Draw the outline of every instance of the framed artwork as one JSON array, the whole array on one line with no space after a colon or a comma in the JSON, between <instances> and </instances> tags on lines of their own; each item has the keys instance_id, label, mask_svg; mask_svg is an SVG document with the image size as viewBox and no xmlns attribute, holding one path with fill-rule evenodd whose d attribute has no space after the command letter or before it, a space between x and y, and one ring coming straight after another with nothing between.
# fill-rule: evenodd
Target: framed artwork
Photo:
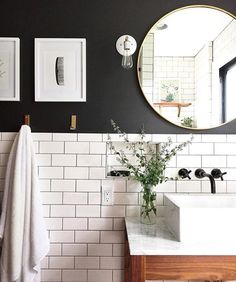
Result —
<instances>
[{"instance_id":1,"label":"framed artwork","mask_svg":"<svg viewBox=\"0 0 236 282\"><path fill-rule=\"evenodd\" d=\"M67 39L51 38L35 38L35 101L42 102L86 102L86 39L82 38Z\"/></svg>"},{"instance_id":2,"label":"framed artwork","mask_svg":"<svg viewBox=\"0 0 236 282\"><path fill-rule=\"evenodd\" d=\"M177 79L160 79L159 82L159 93L160 101L163 102L179 102L181 101L180 92L180 81Z\"/></svg>"},{"instance_id":3,"label":"framed artwork","mask_svg":"<svg viewBox=\"0 0 236 282\"><path fill-rule=\"evenodd\" d=\"M20 42L19 38L14 38L0 37L0 101L19 101L20 99L19 80L20 82L19 75L20 74L19 67L19 48Z\"/></svg>"}]
</instances>

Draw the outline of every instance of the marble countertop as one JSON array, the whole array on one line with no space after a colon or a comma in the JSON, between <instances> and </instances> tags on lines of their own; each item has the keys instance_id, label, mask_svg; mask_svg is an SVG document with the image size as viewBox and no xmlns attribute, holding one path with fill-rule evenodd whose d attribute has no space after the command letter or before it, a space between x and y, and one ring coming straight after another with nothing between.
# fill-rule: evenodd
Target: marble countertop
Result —
<instances>
[{"instance_id":1,"label":"marble countertop","mask_svg":"<svg viewBox=\"0 0 236 282\"><path fill-rule=\"evenodd\" d=\"M147 225L139 223L139 218L127 217L125 221L129 244L130 252L131 255L236 255L236 239L235 243L222 241L218 243L204 242L178 242L166 226L163 218L157 218L157 223L153 225Z\"/></svg>"}]
</instances>

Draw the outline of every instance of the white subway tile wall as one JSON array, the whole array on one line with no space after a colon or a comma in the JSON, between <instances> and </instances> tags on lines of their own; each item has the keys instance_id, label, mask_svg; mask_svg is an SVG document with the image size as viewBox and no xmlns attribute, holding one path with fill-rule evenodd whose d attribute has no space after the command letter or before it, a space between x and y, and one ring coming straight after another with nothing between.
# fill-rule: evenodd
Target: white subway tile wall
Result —
<instances>
[{"instance_id":1,"label":"white subway tile wall","mask_svg":"<svg viewBox=\"0 0 236 282\"><path fill-rule=\"evenodd\" d=\"M48 282L54 281L59 282L73 281L88 282L122 282L124 275L123 271L124 265L124 217L139 215L139 192L142 187L132 180L105 178L105 159L107 134L47 133L33 133L37 153L38 169L45 215L51 243L50 251L46 259L42 261L42 274L41 281ZM227 173L224 181L216 181L217 193L236 193L236 135L206 135L196 134L192 144L182 152L170 163L165 173L169 176L176 176L180 168L185 167L192 170L192 180L169 181L157 187L158 196L157 202L159 216L163 210L163 193L167 192L210 193L210 185L208 181L196 179L194 175L194 170L199 167L203 167L209 173L213 167L218 167ZM0 190L3 191L5 173L8 156L15 134L5 132L0 134ZM114 206L102 206L101 201L101 186L113 187L114 195L113 200ZM154 134L148 139L158 142L166 141L169 135ZM189 135L178 135L170 134L174 142L181 142L189 139ZM113 140L119 140L117 135L111 134ZM136 135L130 135L133 139Z\"/></svg>"}]
</instances>

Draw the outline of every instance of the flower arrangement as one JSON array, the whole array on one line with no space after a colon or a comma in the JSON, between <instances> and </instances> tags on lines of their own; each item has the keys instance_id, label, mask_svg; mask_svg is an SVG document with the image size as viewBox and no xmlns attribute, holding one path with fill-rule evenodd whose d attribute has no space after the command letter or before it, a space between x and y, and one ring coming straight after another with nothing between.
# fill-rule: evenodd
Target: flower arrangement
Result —
<instances>
[{"instance_id":1,"label":"flower arrangement","mask_svg":"<svg viewBox=\"0 0 236 282\"><path fill-rule=\"evenodd\" d=\"M121 131L119 127L112 119L111 122L114 131L120 135L124 142L126 148L130 153L129 155L124 152L124 150L117 150L112 142L109 136L108 141L110 148L111 152L116 155L117 159L121 164L124 167L130 171L130 175L141 184L142 188L143 200L141 208L141 218L151 223L151 214L154 214L156 217L157 212L155 204L156 194L152 188L157 185L167 181L174 178L169 178L165 176L164 172L168 163L174 156L191 142L191 140L182 143L177 145L174 145L170 137L167 142L161 144L159 149L160 150L156 151L156 146L149 142L145 141L145 133L143 129L141 130L140 135L140 140L136 142L130 142L126 133ZM131 159L135 159L135 162L132 162Z\"/></svg>"}]
</instances>

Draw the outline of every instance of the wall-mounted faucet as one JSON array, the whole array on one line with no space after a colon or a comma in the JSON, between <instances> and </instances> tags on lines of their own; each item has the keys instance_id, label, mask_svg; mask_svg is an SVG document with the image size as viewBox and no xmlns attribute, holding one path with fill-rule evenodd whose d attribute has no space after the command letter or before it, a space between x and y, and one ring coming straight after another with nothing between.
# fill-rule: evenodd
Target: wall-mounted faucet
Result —
<instances>
[{"instance_id":1,"label":"wall-mounted faucet","mask_svg":"<svg viewBox=\"0 0 236 282\"><path fill-rule=\"evenodd\" d=\"M191 172L191 170L187 170L186 168L182 168L178 171L178 175L183 179L186 178L191 179L190 175L189 175Z\"/></svg>"},{"instance_id":2,"label":"wall-mounted faucet","mask_svg":"<svg viewBox=\"0 0 236 282\"><path fill-rule=\"evenodd\" d=\"M222 182L224 180L223 177L226 173L227 175L227 172L223 172L223 174L220 169L216 168L215 168L211 171L211 175L216 179L221 178Z\"/></svg>"},{"instance_id":3,"label":"wall-mounted faucet","mask_svg":"<svg viewBox=\"0 0 236 282\"><path fill-rule=\"evenodd\" d=\"M195 176L200 179L206 177L208 177L210 181L211 187L211 193L214 194L216 193L215 183L215 179L214 178L211 174L206 173L203 169L200 168L195 171Z\"/></svg>"}]
</instances>

